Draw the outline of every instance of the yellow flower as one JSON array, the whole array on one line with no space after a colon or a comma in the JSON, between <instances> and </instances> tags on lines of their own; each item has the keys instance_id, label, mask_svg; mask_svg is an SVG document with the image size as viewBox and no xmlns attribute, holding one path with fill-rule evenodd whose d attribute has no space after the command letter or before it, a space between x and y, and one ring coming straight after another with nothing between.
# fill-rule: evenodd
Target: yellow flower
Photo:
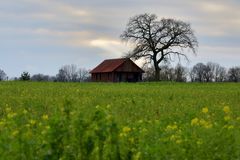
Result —
<instances>
[{"instance_id":1,"label":"yellow flower","mask_svg":"<svg viewBox=\"0 0 240 160\"><path fill-rule=\"evenodd\" d=\"M20 133L18 132L20 131L16 130L14 132L13 130L12 136L14 137Z\"/></svg>"},{"instance_id":2,"label":"yellow flower","mask_svg":"<svg viewBox=\"0 0 240 160\"><path fill-rule=\"evenodd\" d=\"M129 138L129 142L132 143L134 143L134 138L130 137L132 138Z\"/></svg>"},{"instance_id":3,"label":"yellow flower","mask_svg":"<svg viewBox=\"0 0 240 160\"><path fill-rule=\"evenodd\" d=\"M191 120L191 124L192 126L197 125L199 125L199 119L197 118L195 118Z\"/></svg>"},{"instance_id":4,"label":"yellow flower","mask_svg":"<svg viewBox=\"0 0 240 160\"><path fill-rule=\"evenodd\" d=\"M7 117L10 119L16 116L18 114L16 113L9 113L8 112Z\"/></svg>"},{"instance_id":5,"label":"yellow flower","mask_svg":"<svg viewBox=\"0 0 240 160\"><path fill-rule=\"evenodd\" d=\"M28 122L32 125L35 125L36 124L36 120L32 120L32 119Z\"/></svg>"},{"instance_id":6,"label":"yellow flower","mask_svg":"<svg viewBox=\"0 0 240 160\"><path fill-rule=\"evenodd\" d=\"M45 127L48 131L50 128L49 124L48 126Z\"/></svg>"},{"instance_id":7,"label":"yellow flower","mask_svg":"<svg viewBox=\"0 0 240 160\"><path fill-rule=\"evenodd\" d=\"M131 131L131 128L127 126L123 127L122 131L123 129L123 133L127 133Z\"/></svg>"},{"instance_id":8,"label":"yellow flower","mask_svg":"<svg viewBox=\"0 0 240 160\"><path fill-rule=\"evenodd\" d=\"M176 144L178 144L182 143L182 140L178 139L177 141L176 139Z\"/></svg>"},{"instance_id":9,"label":"yellow flower","mask_svg":"<svg viewBox=\"0 0 240 160\"><path fill-rule=\"evenodd\" d=\"M227 121L228 121L232 118L229 116L224 116L224 120Z\"/></svg>"},{"instance_id":10,"label":"yellow flower","mask_svg":"<svg viewBox=\"0 0 240 160\"><path fill-rule=\"evenodd\" d=\"M172 124L174 125L169 125L166 127L166 131L175 130L178 128L176 124Z\"/></svg>"},{"instance_id":11,"label":"yellow flower","mask_svg":"<svg viewBox=\"0 0 240 160\"><path fill-rule=\"evenodd\" d=\"M4 121L0 121L0 127L2 127L6 124L5 123Z\"/></svg>"},{"instance_id":12,"label":"yellow flower","mask_svg":"<svg viewBox=\"0 0 240 160\"><path fill-rule=\"evenodd\" d=\"M171 135L170 139L171 141L175 141L177 137L175 135Z\"/></svg>"},{"instance_id":13,"label":"yellow flower","mask_svg":"<svg viewBox=\"0 0 240 160\"><path fill-rule=\"evenodd\" d=\"M136 155L135 154L133 159L135 160L139 160L141 156L141 152L137 152Z\"/></svg>"},{"instance_id":14,"label":"yellow flower","mask_svg":"<svg viewBox=\"0 0 240 160\"><path fill-rule=\"evenodd\" d=\"M208 109L209 108L205 107L203 108L202 109L203 114L204 113L208 113Z\"/></svg>"},{"instance_id":15,"label":"yellow flower","mask_svg":"<svg viewBox=\"0 0 240 160\"><path fill-rule=\"evenodd\" d=\"M226 114L230 112L230 110L229 106L224 106L223 110Z\"/></svg>"},{"instance_id":16,"label":"yellow flower","mask_svg":"<svg viewBox=\"0 0 240 160\"><path fill-rule=\"evenodd\" d=\"M48 120L48 114L47 116L46 114L42 116L43 121L44 120Z\"/></svg>"}]
</instances>

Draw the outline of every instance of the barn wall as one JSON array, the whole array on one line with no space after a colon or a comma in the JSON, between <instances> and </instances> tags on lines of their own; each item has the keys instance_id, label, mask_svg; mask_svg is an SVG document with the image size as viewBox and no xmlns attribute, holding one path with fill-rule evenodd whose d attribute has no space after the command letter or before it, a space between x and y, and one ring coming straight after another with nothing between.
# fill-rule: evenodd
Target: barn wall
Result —
<instances>
[{"instance_id":1,"label":"barn wall","mask_svg":"<svg viewBox=\"0 0 240 160\"><path fill-rule=\"evenodd\" d=\"M142 81L142 73L136 72L114 72L114 82L137 82Z\"/></svg>"},{"instance_id":2,"label":"barn wall","mask_svg":"<svg viewBox=\"0 0 240 160\"><path fill-rule=\"evenodd\" d=\"M113 73L109 72L110 73L92 73L92 81L95 82L113 82Z\"/></svg>"}]
</instances>

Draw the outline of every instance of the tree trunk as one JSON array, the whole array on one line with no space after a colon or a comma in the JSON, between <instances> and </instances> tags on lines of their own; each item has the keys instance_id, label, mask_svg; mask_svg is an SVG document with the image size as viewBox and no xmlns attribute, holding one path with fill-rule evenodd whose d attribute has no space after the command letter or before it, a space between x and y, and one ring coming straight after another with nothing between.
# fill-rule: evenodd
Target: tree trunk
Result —
<instances>
[{"instance_id":1,"label":"tree trunk","mask_svg":"<svg viewBox=\"0 0 240 160\"><path fill-rule=\"evenodd\" d=\"M157 65L157 67L155 67L155 81L159 81L160 79L160 69Z\"/></svg>"},{"instance_id":2,"label":"tree trunk","mask_svg":"<svg viewBox=\"0 0 240 160\"><path fill-rule=\"evenodd\" d=\"M153 58L154 59L152 59L154 63L155 73L155 81L159 81L160 79L160 69L158 65L157 58L157 53L154 53Z\"/></svg>"}]
</instances>

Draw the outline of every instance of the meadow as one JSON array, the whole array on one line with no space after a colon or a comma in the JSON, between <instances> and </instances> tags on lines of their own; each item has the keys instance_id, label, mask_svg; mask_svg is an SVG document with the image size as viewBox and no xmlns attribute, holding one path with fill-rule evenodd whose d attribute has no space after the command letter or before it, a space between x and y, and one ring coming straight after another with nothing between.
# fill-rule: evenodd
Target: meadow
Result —
<instances>
[{"instance_id":1,"label":"meadow","mask_svg":"<svg viewBox=\"0 0 240 160\"><path fill-rule=\"evenodd\" d=\"M164 82L156 83L66 83L41 82L0 82L0 159L8 160L29 159L44 159L48 160L57 159L87 159L99 160L112 159L116 160L135 159L133 160L147 159L151 160L158 159L240 159L240 83L168 83Z\"/></svg>"}]
</instances>

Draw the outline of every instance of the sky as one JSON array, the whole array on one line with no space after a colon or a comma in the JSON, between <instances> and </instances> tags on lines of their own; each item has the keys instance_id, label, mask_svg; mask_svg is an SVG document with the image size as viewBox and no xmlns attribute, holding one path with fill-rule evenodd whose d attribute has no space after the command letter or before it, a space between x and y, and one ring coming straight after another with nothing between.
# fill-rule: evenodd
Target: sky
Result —
<instances>
[{"instance_id":1,"label":"sky","mask_svg":"<svg viewBox=\"0 0 240 160\"><path fill-rule=\"evenodd\" d=\"M39 73L51 75L56 75L61 66L69 64L75 64L80 67L88 69L92 69L105 59L122 57L130 48L120 40L120 34L123 32L130 17L144 13L153 13L157 15L159 19L164 18L173 18L190 23L200 44L197 50L197 56L187 53L191 62L182 64L189 67L199 62L205 63L209 61L216 62L226 67L236 66L240 65L240 0L130 0L1 0L0 7L0 69L4 70L9 77L19 77L23 71L27 71L31 74L35 74Z\"/></svg>"}]
</instances>

